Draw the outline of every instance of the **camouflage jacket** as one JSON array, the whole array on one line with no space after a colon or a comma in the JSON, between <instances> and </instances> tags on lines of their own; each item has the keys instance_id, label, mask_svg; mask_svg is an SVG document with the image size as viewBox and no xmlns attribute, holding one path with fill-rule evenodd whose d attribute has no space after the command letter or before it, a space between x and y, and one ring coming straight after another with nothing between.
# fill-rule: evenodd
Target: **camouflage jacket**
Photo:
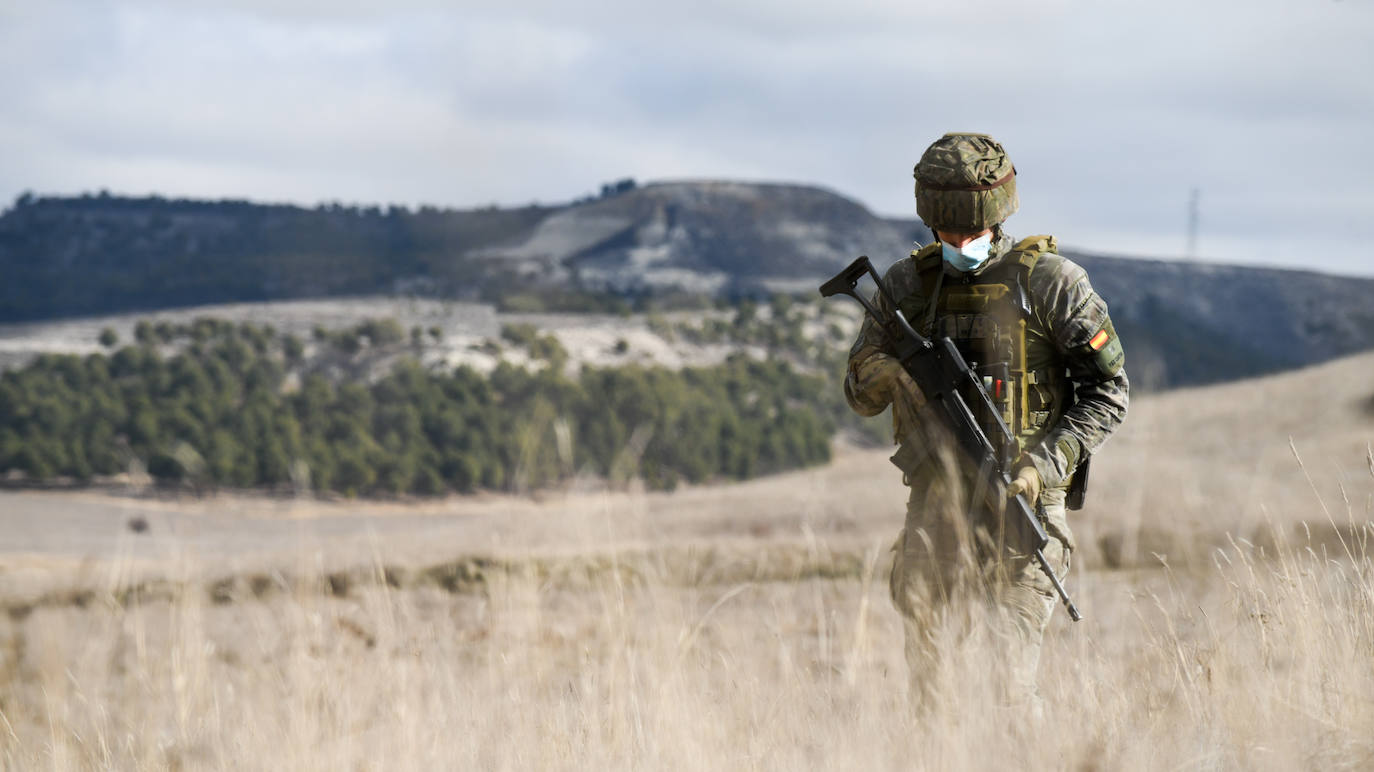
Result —
<instances>
[{"instance_id":1,"label":"camouflage jacket","mask_svg":"<svg viewBox=\"0 0 1374 772\"><path fill-rule=\"evenodd\" d=\"M1032 313L1027 320L1027 339L1037 341L1050 360L1049 365L1066 372L1073 391L1074 401L1036 434L1036 441L1025 449L1024 458L1035 466L1046 488L1066 487L1081 458L1096 452L1123 421L1128 406L1128 384L1123 355L1110 322L1106 302L1092 289L1085 271L1070 260L1051 252L1041 254L1025 282ZM864 392L856 386L855 368L874 353L889 351L885 332L867 317L850 352L845 394L852 409L864 416L876 415L888 406L880 396ZM934 287L923 287L913 254L894 263L885 276L885 282L913 325L922 326L916 315L926 309ZM1012 250L1013 240L998 230L988 261L970 275L975 277L999 269ZM962 281L965 275L946 264L944 281ZM896 426L898 439L908 436L914 427ZM889 304L875 292L874 302L886 313Z\"/></svg>"}]
</instances>

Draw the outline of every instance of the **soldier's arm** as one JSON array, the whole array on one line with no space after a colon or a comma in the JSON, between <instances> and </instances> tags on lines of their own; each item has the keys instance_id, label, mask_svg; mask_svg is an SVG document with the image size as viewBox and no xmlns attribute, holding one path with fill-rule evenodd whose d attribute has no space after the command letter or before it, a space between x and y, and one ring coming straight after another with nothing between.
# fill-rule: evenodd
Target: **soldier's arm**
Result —
<instances>
[{"instance_id":1,"label":"soldier's arm","mask_svg":"<svg viewBox=\"0 0 1374 772\"><path fill-rule=\"evenodd\" d=\"M845 396L850 407L858 414L867 417L881 413L889 404L888 395L880 394L859 379L858 372L861 365L872 357L885 354L891 350L885 331L869 316L865 315L858 335L850 351L844 387ZM884 282L899 300L913 290L913 283L918 281L910 258L904 258L893 265L884 275ZM875 290L872 301L885 316L891 311L890 306L882 295Z\"/></svg>"},{"instance_id":2,"label":"soldier's arm","mask_svg":"<svg viewBox=\"0 0 1374 772\"><path fill-rule=\"evenodd\" d=\"M1096 452L1124 420L1128 405L1129 384L1124 365L1124 352L1110 319L1105 301L1093 290L1083 269L1070 261L1056 256L1043 267L1047 270L1040 276L1032 275L1032 295L1038 289L1044 300L1037 312L1044 314L1045 326L1066 362L1075 392L1075 402L1048 431L1043 441L1027 453L1046 487L1064 487L1084 456Z\"/></svg>"},{"instance_id":3,"label":"soldier's arm","mask_svg":"<svg viewBox=\"0 0 1374 772\"><path fill-rule=\"evenodd\" d=\"M861 416L868 417L876 415L885 409L888 403L887 395L880 394L859 379L860 367L872 357L881 356L886 347L886 334L870 317L865 316L858 336L850 351L844 385L844 391L849 407ZM886 313L887 305L876 291L872 301Z\"/></svg>"}]
</instances>

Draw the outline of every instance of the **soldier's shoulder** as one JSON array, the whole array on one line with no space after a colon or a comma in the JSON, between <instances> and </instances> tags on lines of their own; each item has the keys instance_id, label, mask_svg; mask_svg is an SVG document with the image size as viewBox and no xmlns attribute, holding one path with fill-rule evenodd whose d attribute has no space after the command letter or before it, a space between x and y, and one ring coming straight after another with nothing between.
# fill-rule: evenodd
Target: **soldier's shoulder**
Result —
<instances>
[{"instance_id":1,"label":"soldier's shoulder","mask_svg":"<svg viewBox=\"0 0 1374 772\"><path fill-rule=\"evenodd\" d=\"M1087 280L1086 270L1070 259L1056 252L1046 252L1040 254L1029 275L1029 289L1033 294L1048 293L1063 291Z\"/></svg>"},{"instance_id":2,"label":"soldier's shoulder","mask_svg":"<svg viewBox=\"0 0 1374 772\"><path fill-rule=\"evenodd\" d=\"M1074 261L1055 252L1043 253L1028 277L1027 288L1032 305L1044 323L1052 329L1061 329L1070 338L1078 335L1077 328L1086 324L1091 327L1097 317L1105 314L1105 306L1090 284L1086 271Z\"/></svg>"},{"instance_id":3,"label":"soldier's shoulder","mask_svg":"<svg viewBox=\"0 0 1374 772\"><path fill-rule=\"evenodd\" d=\"M921 283L920 275L925 267L923 264L928 256L929 248L914 249L909 255L895 261L887 270L884 275L884 281L896 297L901 297L920 287Z\"/></svg>"},{"instance_id":4,"label":"soldier's shoulder","mask_svg":"<svg viewBox=\"0 0 1374 772\"><path fill-rule=\"evenodd\" d=\"M938 242L934 242L924 245L917 244L907 256L901 258L894 263L893 268L899 265L904 266L904 270L918 271L928 267L932 260L939 259L940 249Z\"/></svg>"}]
</instances>

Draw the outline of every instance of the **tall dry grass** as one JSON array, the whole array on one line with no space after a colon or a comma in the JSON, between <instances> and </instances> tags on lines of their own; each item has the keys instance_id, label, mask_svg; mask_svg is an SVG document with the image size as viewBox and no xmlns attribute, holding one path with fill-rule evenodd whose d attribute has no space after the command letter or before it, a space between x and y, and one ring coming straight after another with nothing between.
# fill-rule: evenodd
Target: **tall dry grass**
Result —
<instances>
[{"instance_id":1,"label":"tall dry grass","mask_svg":"<svg viewBox=\"0 0 1374 772\"><path fill-rule=\"evenodd\" d=\"M465 583L399 582L380 567L343 587L311 574L307 555L295 581L282 577L277 592L208 593L189 586L161 597L127 592L118 573L82 603L16 609L0 623L0 759L10 769L949 769L953 768L1212 769L1370 768L1374 760L1374 512L1352 496L1338 502L1314 501L1311 514L1339 541L1291 539L1282 527L1263 543L1235 539L1211 552L1211 566L1174 569L1162 555L1154 568L1079 573L1071 586L1089 619L1074 626L1060 614L1051 627L1039 677L1046 710L1040 720L997 700L1001 645L980 637L950 640L938 706L920 718L908 708L899 623L886 597L884 545L872 544L852 572L815 570L839 561L819 538L800 546L792 570L730 572L694 568L709 552L680 551L622 566L612 554L559 573L545 561L491 566Z\"/></svg>"}]
</instances>

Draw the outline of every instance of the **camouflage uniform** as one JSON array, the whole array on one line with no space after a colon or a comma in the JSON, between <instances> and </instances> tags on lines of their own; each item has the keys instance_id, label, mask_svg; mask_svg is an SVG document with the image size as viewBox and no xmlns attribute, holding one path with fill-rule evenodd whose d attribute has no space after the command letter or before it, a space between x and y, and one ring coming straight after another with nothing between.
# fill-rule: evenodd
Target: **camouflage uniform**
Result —
<instances>
[{"instance_id":1,"label":"camouflage uniform","mask_svg":"<svg viewBox=\"0 0 1374 772\"><path fill-rule=\"evenodd\" d=\"M1005 421L1017 435L1022 454L1017 465L1033 464L1044 486L1039 499L1042 522L1051 538L1043 552L1062 578L1075 545L1065 512L1066 490L1079 463L1097 450L1125 417L1128 393L1124 356L1102 299L1094 292L1083 269L1055 252L1053 240L1042 236L1016 244L995 224L989 258L974 270L962 272L941 261L938 242L896 262L884 279L903 314L923 335L950 336L970 361L981 357L981 365L996 357L981 347L984 326L1005 330L1024 322L1018 370L1007 386L1023 395L1019 400L1008 399ZM920 410L911 426L894 421L899 450L894 458L910 487L905 526L895 544L890 586L893 602L903 617L915 700L928 704L939 659L935 635L963 597L984 599L993 612L994 631L1006 638L1009 698L1035 698L1035 678L1041 639L1058 599L1049 581L1025 552L1004 540L1000 513L969 503L968 474ZM850 406L863 416L877 415L888 406L884 398L867 392L855 376L858 365L876 353L892 351L881 328L866 319L851 351L845 391ZM976 286L1012 286L1023 284L1029 309L1015 301L1016 292L990 293L981 318L962 306ZM886 314L889 304L877 293L874 300ZM985 171L988 179L1003 176L995 167Z\"/></svg>"}]
</instances>

